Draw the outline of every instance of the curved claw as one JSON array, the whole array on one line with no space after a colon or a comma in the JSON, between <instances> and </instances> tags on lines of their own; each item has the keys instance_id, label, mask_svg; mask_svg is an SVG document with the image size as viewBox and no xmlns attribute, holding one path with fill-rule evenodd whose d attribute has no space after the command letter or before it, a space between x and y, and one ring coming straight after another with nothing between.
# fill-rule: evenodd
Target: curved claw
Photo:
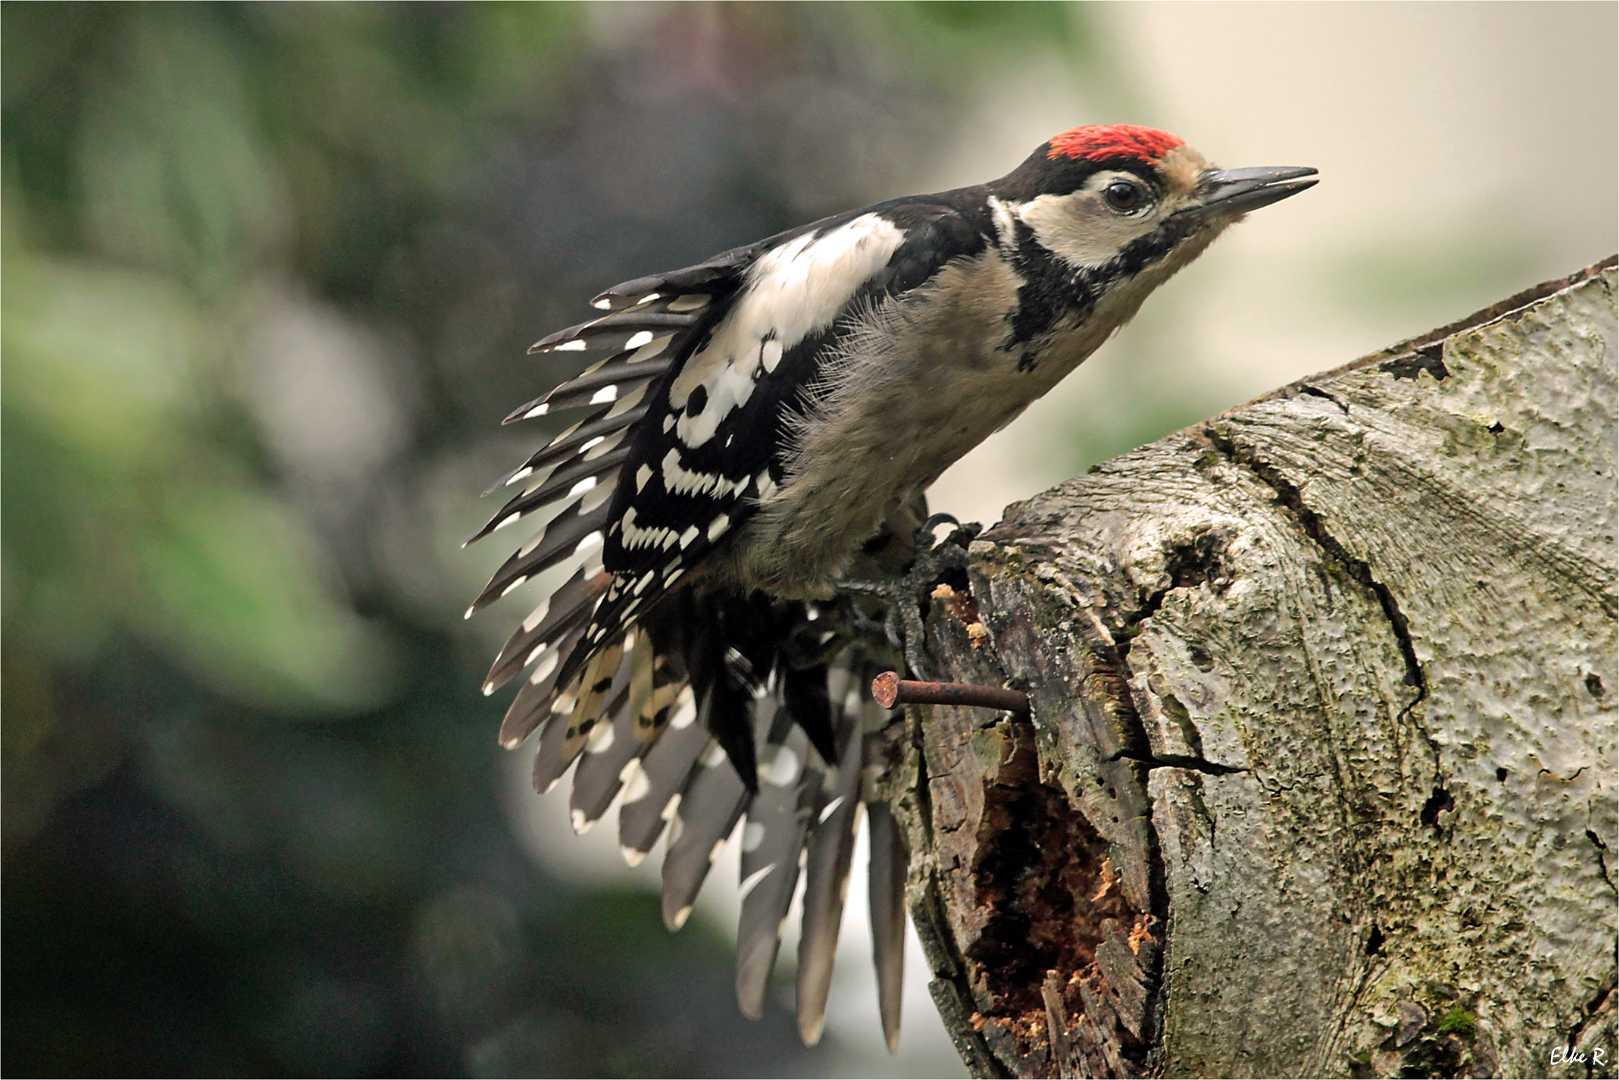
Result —
<instances>
[{"instance_id":1,"label":"curved claw","mask_svg":"<svg viewBox=\"0 0 1619 1080\"><path fill-rule=\"evenodd\" d=\"M918 550L922 549L920 541L925 535L929 541L927 547L930 548L936 545L934 541L934 530L941 524L947 523L959 527L961 523L954 515L944 512L931 514L917 528Z\"/></svg>"}]
</instances>

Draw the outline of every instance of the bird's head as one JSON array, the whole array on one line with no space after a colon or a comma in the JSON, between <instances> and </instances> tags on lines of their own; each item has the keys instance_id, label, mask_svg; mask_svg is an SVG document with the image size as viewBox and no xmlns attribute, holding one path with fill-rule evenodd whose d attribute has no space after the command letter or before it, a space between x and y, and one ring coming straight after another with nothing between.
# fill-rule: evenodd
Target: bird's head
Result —
<instances>
[{"instance_id":1,"label":"bird's head","mask_svg":"<svg viewBox=\"0 0 1619 1080\"><path fill-rule=\"evenodd\" d=\"M1316 184L1316 169L1305 167L1218 169L1176 135L1126 124L1078 127L1051 138L1010 174L990 186L999 201L1002 235L1026 228L1036 242L1075 269L1119 272L1131 276L1158 263L1182 264L1204 248L1218 233L1248 212L1290 196Z\"/></svg>"}]
</instances>

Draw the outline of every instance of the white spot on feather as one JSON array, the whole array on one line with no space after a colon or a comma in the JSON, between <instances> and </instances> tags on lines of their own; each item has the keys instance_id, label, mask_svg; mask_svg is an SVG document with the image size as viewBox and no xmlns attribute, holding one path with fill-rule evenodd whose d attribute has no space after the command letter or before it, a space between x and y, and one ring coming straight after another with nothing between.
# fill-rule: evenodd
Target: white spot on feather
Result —
<instances>
[{"instance_id":1,"label":"white spot on feather","mask_svg":"<svg viewBox=\"0 0 1619 1080\"><path fill-rule=\"evenodd\" d=\"M653 547L662 543L665 547L674 538L672 530L660 527L642 528L635 525L638 510L634 507L629 507L619 523L622 527L624 546L628 548Z\"/></svg>"},{"instance_id":2,"label":"white spot on feather","mask_svg":"<svg viewBox=\"0 0 1619 1080\"><path fill-rule=\"evenodd\" d=\"M549 654L543 658L530 677L530 682L536 685L540 683L554 671L558 665L560 658L560 652L552 647L549 643L543 643L532 650L524 662L526 664L533 663L536 657L549 650Z\"/></svg>"},{"instance_id":3,"label":"white spot on feather","mask_svg":"<svg viewBox=\"0 0 1619 1080\"><path fill-rule=\"evenodd\" d=\"M500 594L502 598L524 583L527 579L527 575L523 575L514 580L505 587Z\"/></svg>"},{"instance_id":4,"label":"white spot on feather","mask_svg":"<svg viewBox=\"0 0 1619 1080\"><path fill-rule=\"evenodd\" d=\"M724 482L724 478L716 474L697 472L686 469L682 463L678 449L671 448L662 460L662 473L665 489L674 494L707 494L718 489Z\"/></svg>"},{"instance_id":5,"label":"white spot on feather","mask_svg":"<svg viewBox=\"0 0 1619 1080\"><path fill-rule=\"evenodd\" d=\"M640 758L632 758L621 771L620 779L624 786L623 802L626 804L635 802L645 797L650 789L650 783Z\"/></svg>"},{"instance_id":6,"label":"white spot on feather","mask_svg":"<svg viewBox=\"0 0 1619 1080\"><path fill-rule=\"evenodd\" d=\"M742 882L739 888L739 901L745 901L749 894L775 869L775 865L771 864L747 876Z\"/></svg>"},{"instance_id":7,"label":"white spot on feather","mask_svg":"<svg viewBox=\"0 0 1619 1080\"><path fill-rule=\"evenodd\" d=\"M566 498L571 498L591 490L597 485L598 478L593 476L584 478L573 485L570 489Z\"/></svg>"},{"instance_id":8,"label":"white spot on feather","mask_svg":"<svg viewBox=\"0 0 1619 1080\"><path fill-rule=\"evenodd\" d=\"M647 344L653 340L653 334L649 331L643 330L635 333L625 342L625 348L632 349L637 349Z\"/></svg>"},{"instance_id":9,"label":"white spot on feather","mask_svg":"<svg viewBox=\"0 0 1619 1080\"><path fill-rule=\"evenodd\" d=\"M584 351L587 347L587 343L582 339L576 338L558 344L552 347L552 351Z\"/></svg>"},{"instance_id":10,"label":"white spot on feather","mask_svg":"<svg viewBox=\"0 0 1619 1080\"><path fill-rule=\"evenodd\" d=\"M549 403L542 403L524 413L525 418L536 418L547 414L549 410Z\"/></svg>"},{"instance_id":11,"label":"white spot on feather","mask_svg":"<svg viewBox=\"0 0 1619 1080\"><path fill-rule=\"evenodd\" d=\"M647 482L654 473L650 466L643 464L637 469L636 476L636 489L638 493L644 488Z\"/></svg>"},{"instance_id":12,"label":"white spot on feather","mask_svg":"<svg viewBox=\"0 0 1619 1080\"><path fill-rule=\"evenodd\" d=\"M625 394L608 412L605 418L610 418L618 416L637 406L641 401L645 394L647 387L647 383L642 383L629 393Z\"/></svg>"},{"instance_id":13,"label":"white spot on feather","mask_svg":"<svg viewBox=\"0 0 1619 1080\"><path fill-rule=\"evenodd\" d=\"M675 335L667 334L654 339L649 343L643 346L633 354L626 358L625 363L638 363L661 354Z\"/></svg>"},{"instance_id":14,"label":"white spot on feather","mask_svg":"<svg viewBox=\"0 0 1619 1080\"><path fill-rule=\"evenodd\" d=\"M773 757L761 772L760 780L773 786L782 787L792 783L798 776L800 763L798 755L788 746L778 746Z\"/></svg>"},{"instance_id":15,"label":"white spot on feather","mask_svg":"<svg viewBox=\"0 0 1619 1080\"><path fill-rule=\"evenodd\" d=\"M696 718L696 708L694 696L689 686L681 692L677 700L677 707L669 722L669 727L674 730L683 729L691 724Z\"/></svg>"},{"instance_id":16,"label":"white spot on feather","mask_svg":"<svg viewBox=\"0 0 1619 1080\"><path fill-rule=\"evenodd\" d=\"M610 749L615 739L614 724L599 721L592 731L587 741L585 751L590 754L598 754Z\"/></svg>"},{"instance_id":17,"label":"white spot on feather","mask_svg":"<svg viewBox=\"0 0 1619 1080\"><path fill-rule=\"evenodd\" d=\"M577 555L587 551L599 545L603 542L603 535L600 530L596 530L581 539L575 549L573 554Z\"/></svg>"},{"instance_id":18,"label":"white spot on feather","mask_svg":"<svg viewBox=\"0 0 1619 1080\"><path fill-rule=\"evenodd\" d=\"M683 532L680 537L680 546L684 549L689 547L691 543L697 539L700 533L697 527L693 525Z\"/></svg>"},{"instance_id":19,"label":"white spot on feather","mask_svg":"<svg viewBox=\"0 0 1619 1080\"><path fill-rule=\"evenodd\" d=\"M755 821L749 821L744 828L742 839L742 852L750 853L756 850L764 839L766 830L763 823Z\"/></svg>"},{"instance_id":20,"label":"white spot on feather","mask_svg":"<svg viewBox=\"0 0 1619 1080\"><path fill-rule=\"evenodd\" d=\"M596 459L606 454L616 447L624 439L625 431L620 431L603 438L592 440L580 453L580 458L587 461Z\"/></svg>"},{"instance_id":21,"label":"white spot on feather","mask_svg":"<svg viewBox=\"0 0 1619 1080\"><path fill-rule=\"evenodd\" d=\"M730 515L721 513L711 522L707 530L707 537L711 542L716 540L730 528Z\"/></svg>"},{"instance_id":22,"label":"white spot on feather","mask_svg":"<svg viewBox=\"0 0 1619 1080\"><path fill-rule=\"evenodd\" d=\"M618 393L618 387L615 383L599 389L590 399L589 404L598 404L610 402L616 400Z\"/></svg>"}]
</instances>

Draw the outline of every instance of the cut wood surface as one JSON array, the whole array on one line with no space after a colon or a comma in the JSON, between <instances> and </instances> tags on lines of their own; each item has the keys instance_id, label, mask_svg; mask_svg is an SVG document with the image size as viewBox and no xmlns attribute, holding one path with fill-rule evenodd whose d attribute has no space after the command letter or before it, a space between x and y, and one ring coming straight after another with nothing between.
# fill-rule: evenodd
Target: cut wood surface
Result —
<instances>
[{"instance_id":1,"label":"cut wood surface","mask_svg":"<svg viewBox=\"0 0 1619 1080\"><path fill-rule=\"evenodd\" d=\"M934 973L933 994L969 1066L981 1076L1291 1076L1612 1075L1615 1049L1616 657L1616 278L1611 260L1458 324L1278 392L1112 461L1021 505L971 545L968 579L942 584L925 622L934 678L1025 690L1030 718L966 707L912 705L886 781L913 854L908 897Z\"/></svg>"}]
</instances>

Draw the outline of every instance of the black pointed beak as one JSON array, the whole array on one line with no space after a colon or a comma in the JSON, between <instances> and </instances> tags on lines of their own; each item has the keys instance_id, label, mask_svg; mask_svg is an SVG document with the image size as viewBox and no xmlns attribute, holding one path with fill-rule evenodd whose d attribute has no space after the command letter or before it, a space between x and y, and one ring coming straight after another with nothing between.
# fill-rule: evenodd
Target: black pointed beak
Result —
<instances>
[{"instance_id":1,"label":"black pointed beak","mask_svg":"<svg viewBox=\"0 0 1619 1080\"><path fill-rule=\"evenodd\" d=\"M1198 187L1200 198L1198 205L1189 211L1203 217L1234 217L1279 201L1313 186L1318 182L1316 169L1307 167L1264 167L1230 170L1207 170L1200 178Z\"/></svg>"}]
</instances>

